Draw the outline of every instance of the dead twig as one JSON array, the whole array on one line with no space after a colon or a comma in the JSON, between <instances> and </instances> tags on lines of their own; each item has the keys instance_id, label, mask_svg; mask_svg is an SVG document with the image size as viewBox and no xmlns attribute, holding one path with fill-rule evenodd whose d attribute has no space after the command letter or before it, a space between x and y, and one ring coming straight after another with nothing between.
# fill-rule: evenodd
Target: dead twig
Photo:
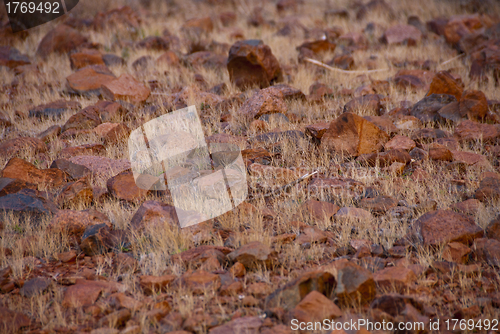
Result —
<instances>
[{"instance_id":1,"label":"dead twig","mask_svg":"<svg viewBox=\"0 0 500 334\"><path fill-rule=\"evenodd\" d=\"M454 57L439 64L438 67L440 67L449 63L466 55L464 54L466 53L461 53L463 54L460 54Z\"/></svg>"},{"instance_id":2,"label":"dead twig","mask_svg":"<svg viewBox=\"0 0 500 334\"><path fill-rule=\"evenodd\" d=\"M304 61L311 63L329 70L335 72L343 73L348 74L354 74L371 73L387 71L389 70L389 68L372 70L344 70L332 67L325 64L319 61L309 58L304 58Z\"/></svg>"}]
</instances>

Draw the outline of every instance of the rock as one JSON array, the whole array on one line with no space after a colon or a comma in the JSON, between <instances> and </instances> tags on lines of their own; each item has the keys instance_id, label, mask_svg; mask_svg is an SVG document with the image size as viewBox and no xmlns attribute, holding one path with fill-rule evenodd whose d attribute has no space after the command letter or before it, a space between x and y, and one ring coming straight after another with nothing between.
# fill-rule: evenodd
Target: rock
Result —
<instances>
[{"instance_id":1,"label":"rock","mask_svg":"<svg viewBox=\"0 0 500 334\"><path fill-rule=\"evenodd\" d=\"M244 245L238 249L228 254L227 256L230 261L242 263L246 268L252 268L255 266L260 264L269 265L273 262L273 256L270 248L266 245L260 242L256 241Z\"/></svg>"},{"instance_id":2,"label":"rock","mask_svg":"<svg viewBox=\"0 0 500 334\"><path fill-rule=\"evenodd\" d=\"M37 135L36 137L44 142L51 141L61 134L61 127L58 125L54 125L52 126L51 126Z\"/></svg>"},{"instance_id":3,"label":"rock","mask_svg":"<svg viewBox=\"0 0 500 334\"><path fill-rule=\"evenodd\" d=\"M18 179L3 177L1 178L0 179L0 197L5 195L17 193L23 189L30 189L37 190L38 188L36 184L31 183Z\"/></svg>"},{"instance_id":4,"label":"rock","mask_svg":"<svg viewBox=\"0 0 500 334\"><path fill-rule=\"evenodd\" d=\"M283 98L285 101L289 101L298 100L305 101L306 97L304 93L300 90L292 87L286 84L278 84L271 86L274 88L278 90L283 94Z\"/></svg>"},{"instance_id":5,"label":"rock","mask_svg":"<svg viewBox=\"0 0 500 334\"><path fill-rule=\"evenodd\" d=\"M476 119L480 120L484 119L488 112L488 103L485 95L483 92L475 90L465 90L460 99L459 106L460 114L462 118L466 117L470 119L476 120Z\"/></svg>"},{"instance_id":6,"label":"rock","mask_svg":"<svg viewBox=\"0 0 500 334\"><path fill-rule=\"evenodd\" d=\"M102 138L105 143L110 144L116 144L122 142L126 142L128 139L131 131L125 123L104 123L94 128L94 131Z\"/></svg>"},{"instance_id":7,"label":"rock","mask_svg":"<svg viewBox=\"0 0 500 334\"><path fill-rule=\"evenodd\" d=\"M119 121L121 116L125 116L126 110L119 103L110 101L100 101L94 105L97 109L100 117L103 122L108 122Z\"/></svg>"},{"instance_id":8,"label":"rock","mask_svg":"<svg viewBox=\"0 0 500 334\"><path fill-rule=\"evenodd\" d=\"M173 282L177 277L173 275L153 276L144 275L139 277L140 281L140 285L146 295L151 295L160 291L165 292L168 285Z\"/></svg>"},{"instance_id":9,"label":"rock","mask_svg":"<svg viewBox=\"0 0 500 334\"><path fill-rule=\"evenodd\" d=\"M365 220L371 220L373 217L370 212L367 211L363 209L351 207L343 207L334 215L335 219L344 219Z\"/></svg>"},{"instance_id":10,"label":"rock","mask_svg":"<svg viewBox=\"0 0 500 334\"><path fill-rule=\"evenodd\" d=\"M450 210L436 210L423 214L418 220L414 222L410 228L412 234L425 245L434 246L455 241L466 243L480 237L484 234L483 230L469 217L459 213L454 212Z\"/></svg>"},{"instance_id":11,"label":"rock","mask_svg":"<svg viewBox=\"0 0 500 334\"><path fill-rule=\"evenodd\" d=\"M101 124L101 121L98 113L98 109L94 106L90 106L85 108L79 112L71 116L68 120L63 126L61 130L63 132L69 129L75 129L79 130L84 129L92 129Z\"/></svg>"},{"instance_id":12,"label":"rock","mask_svg":"<svg viewBox=\"0 0 500 334\"><path fill-rule=\"evenodd\" d=\"M329 234L326 232L314 226L305 226L300 228L300 234L295 240L296 243L301 245L317 243L324 243L328 240Z\"/></svg>"},{"instance_id":13,"label":"rock","mask_svg":"<svg viewBox=\"0 0 500 334\"><path fill-rule=\"evenodd\" d=\"M98 299L102 292L112 293L119 292L124 292L127 288L123 285L115 282L99 281L93 281L81 279L77 279L74 285L69 286L64 293L64 298L61 305L66 308L75 308L93 305Z\"/></svg>"},{"instance_id":14,"label":"rock","mask_svg":"<svg viewBox=\"0 0 500 334\"><path fill-rule=\"evenodd\" d=\"M81 238L80 247L84 253L88 256L93 256L107 253L108 250L114 245L113 238L111 234L111 230L108 224L102 223L103 224L98 224L87 226Z\"/></svg>"},{"instance_id":15,"label":"rock","mask_svg":"<svg viewBox=\"0 0 500 334\"><path fill-rule=\"evenodd\" d=\"M467 120L462 122L456 126L454 134L459 140L464 141L474 141L480 139L484 142L491 142L495 140L500 137L500 125L496 124L495 125L479 123L473 121Z\"/></svg>"},{"instance_id":16,"label":"rock","mask_svg":"<svg viewBox=\"0 0 500 334\"><path fill-rule=\"evenodd\" d=\"M77 70L85 67L91 65L101 65L106 66L101 53L99 51L91 49L84 49L84 50L70 54L70 62L72 70Z\"/></svg>"},{"instance_id":17,"label":"rock","mask_svg":"<svg viewBox=\"0 0 500 334\"><path fill-rule=\"evenodd\" d=\"M227 57L224 56L211 51L199 51L190 54L190 55L184 57L184 62L189 64L195 68L204 67L208 69L225 69L227 61Z\"/></svg>"},{"instance_id":18,"label":"rock","mask_svg":"<svg viewBox=\"0 0 500 334\"><path fill-rule=\"evenodd\" d=\"M265 114L274 113L286 113L287 109L286 105L283 100L283 95L281 91L275 88L272 87L261 90L250 98L246 100L240 108L238 113L250 119L260 118L259 117Z\"/></svg>"},{"instance_id":19,"label":"rock","mask_svg":"<svg viewBox=\"0 0 500 334\"><path fill-rule=\"evenodd\" d=\"M342 305L351 305L354 303L358 303L362 304L372 301L376 293L376 288L372 273L368 270L358 265L346 260L334 261L334 270L336 274L337 286L335 290L336 295Z\"/></svg>"},{"instance_id":20,"label":"rock","mask_svg":"<svg viewBox=\"0 0 500 334\"><path fill-rule=\"evenodd\" d=\"M266 150L265 149L260 147L260 148L251 149L243 150L241 152L243 160L244 161L246 166L248 166L253 163L257 163L263 165L268 165L271 163L272 157L270 153Z\"/></svg>"},{"instance_id":21,"label":"rock","mask_svg":"<svg viewBox=\"0 0 500 334\"><path fill-rule=\"evenodd\" d=\"M448 148L444 147L430 147L428 153L429 153L429 157L433 160L440 161L451 161L453 160L453 156L451 152Z\"/></svg>"},{"instance_id":22,"label":"rock","mask_svg":"<svg viewBox=\"0 0 500 334\"><path fill-rule=\"evenodd\" d=\"M30 298L37 295L42 294L49 287L51 283L50 279L40 277L36 277L31 279L24 283L23 287L21 288L19 292L23 297Z\"/></svg>"},{"instance_id":23,"label":"rock","mask_svg":"<svg viewBox=\"0 0 500 334\"><path fill-rule=\"evenodd\" d=\"M82 35L74 29L64 24L60 24L55 28L49 31L43 38L40 42L36 51L36 55L44 59L48 58L48 56L54 53L66 54L73 50L82 44L88 42L87 38Z\"/></svg>"},{"instance_id":24,"label":"rock","mask_svg":"<svg viewBox=\"0 0 500 334\"><path fill-rule=\"evenodd\" d=\"M122 58L116 55L112 54L104 54L102 57L104 62L106 66L110 67L117 66L124 66L126 65L126 61Z\"/></svg>"},{"instance_id":25,"label":"rock","mask_svg":"<svg viewBox=\"0 0 500 334\"><path fill-rule=\"evenodd\" d=\"M341 317L343 313L336 304L322 294L316 291L312 291L306 295L296 307L292 310L290 315L292 319L296 319L300 322L306 322L323 321L326 319L332 320Z\"/></svg>"},{"instance_id":26,"label":"rock","mask_svg":"<svg viewBox=\"0 0 500 334\"><path fill-rule=\"evenodd\" d=\"M398 292L406 288L417 279L416 275L411 269L403 267L397 266L393 267L389 267L375 272L373 278L375 282L380 289L396 289Z\"/></svg>"},{"instance_id":27,"label":"rock","mask_svg":"<svg viewBox=\"0 0 500 334\"><path fill-rule=\"evenodd\" d=\"M450 206L450 208L456 211L464 214L469 215L475 217L478 212L479 209L482 205L480 201L476 199L469 199L464 201L456 203Z\"/></svg>"},{"instance_id":28,"label":"rock","mask_svg":"<svg viewBox=\"0 0 500 334\"><path fill-rule=\"evenodd\" d=\"M422 35L421 31L412 25L398 24L393 26L392 26L384 32L384 34L382 37L382 41L390 45L395 44L405 44L409 46L413 46L420 42Z\"/></svg>"},{"instance_id":29,"label":"rock","mask_svg":"<svg viewBox=\"0 0 500 334\"><path fill-rule=\"evenodd\" d=\"M1 173L3 177L18 179L22 180L28 183L32 183L38 185L39 189L46 189L44 188L52 189L60 187L67 182L67 176L63 171L54 168L44 169L39 169L27 161L17 158L11 158Z\"/></svg>"},{"instance_id":30,"label":"rock","mask_svg":"<svg viewBox=\"0 0 500 334\"><path fill-rule=\"evenodd\" d=\"M307 100L311 102L312 103L322 103L324 98L331 97L333 96L334 92L331 88L324 84L319 82L314 82L309 88L309 96L307 96Z\"/></svg>"},{"instance_id":31,"label":"rock","mask_svg":"<svg viewBox=\"0 0 500 334\"><path fill-rule=\"evenodd\" d=\"M431 140L433 141L440 138L448 138L449 134L443 130L437 129L428 128L424 128L416 131L412 134L411 139L415 140L413 141L423 142Z\"/></svg>"},{"instance_id":32,"label":"rock","mask_svg":"<svg viewBox=\"0 0 500 334\"><path fill-rule=\"evenodd\" d=\"M143 203L136 212L132 218L130 224L131 228L140 230L158 227L162 228L167 227L173 228L179 225L175 209L176 208L168 204L152 200L148 200Z\"/></svg>"},{"instance_id":33,"label":"rock","mask_svg":"<svg viewBox=\"0 0 500 334\"><path fill-rule=\"evenodd\" d=\"M294 280L279 288L267 297L266 302L266 307L270 308L278 306L282 307L286 310L290 310L297 306L310 292L315 291L326 296L331 296L336 286L336 281L333 275L328 272L321 270L317 270L304 273Z\"/></svg>"},{"instance_id":34,"label":"rock","mask_svg":"<svg viewBox=\"0 0 500 334\"><path fill-rule=\"evenodd\" d=\"M97 95L101 94L101 87L105 84L110 82L116 78L113 74L108 68L103 65L91 65L81 69L70 75L66 78L68 85L70 89L78 94L85 95Z\"/></svg>"},{"instance_id":35,"label":"rock","mask_svg":"<svg viewBox=\"0 0 500 334\"><path fill-rule=\"evenodd\" d=\"M479 187L475 192L474 195L475 198L482 202L486 202L490 200L494 200L500 198L500 179L493 177L486 177L481 180Z\"/></svg>"},{"instance_id":36,"label":"rock","mask_svg":"<svg viewBox=\"0 0 500 334\"><path fill-rule=\"evenodd\" d=\"M411 109L410 114L417 118L421 121L425 123L430 122L439 122L443 120L439 112L442 108L451 103L456 102L455 98L451 95L441 94L428 94L425 98L416 103Z\"/></svg>"},{"instance_id":37,"label":"rock","mask_svg":"<svg viewBox=\"0 0 500 334\"><path fill-rule=\"evenodd\" d=\"M379 152L388 140L388 135L382 131L374 124L355 114L349 113L344 113L331 123L330 127L322 137L320 147L324 150L332 150L338 153L356 156L362 154Z\"/></svg>"},{"instance_id":38,"label":"rock","mask_svg":"<svg viewBox=\"0 0 500 334\"><path fill-rule=\"evenodd\" d=\"M90 175L91 171L86 167L82 165L72 163L68 160L64 159L55 159L50 166L50 168L55 168L60 170L66 173L71 179L76 180L80 179L89 175Z\"/></svg>"},{"instance_id":39,"label":"rock","mask_svg":"<svg viewBox=\"0 0 500 334\"><path fill-rule=\"evenodd\" d=\"M454 46L465 36L471 34L475 30L480 29L483 25L477 15L458 15L450 18L450 20L446 24L444 28L443 34L445 38L448 43Z\"/></svg>"},{"instance_id":40,"label":"rock","mask_svg":"<svg viewBox=\"0 0 500 334\"><path fill-rule=\"evenodd\" d=\"M322 140L321 139L328 129L330 125L330 123L326 122L321 122L317 123L306 126L305 130L305 134L309 135L310 136L320 142Z\"/></svg>"},{"instance_id":41,"label":"rock","mask_svg":"<svg viewBox=\"0 0 500 334\"><path fill-rule=\"evenodd\" d=\"M394 149L400 149L409 151L416 147L416 143L413 140L406 136L396 135L384 145L384 147L386 151Z\"/></svg>"},{"instance_id":42,"label":"rock","mask_svg":"<svg viewBox=\"0 0 500 334\"><path fill-rule=\"evenodd\" d=\"M389 196L378 196L373 198L364 198L359 202L359 206L364 209L372 212L376 214L383 214L387 211L397 206L398 202L397 200Z\"/></svg>"},{"instance_id":43,"label":"rock","mask_svg":"<svg viewBox=\"0 0 500 334\"><path fill-rule=\"evenodd\" d=\"M18 66L26 65L31 63L29 59L26 55L20 53L16 48L9 46L0 46L0 66L4 66L8 67L12 69Z\"/></svg>"},{"instance_id":44,"label":"rock","mask_svg":"<svg viewBox=\"0 0 500 334\"><path fill-rule=\"evenodd\" d=\"M306 201L299 209L299 210L305 218L309 218L315 221L319 221L330 220L333 215L335 215L340 208L336 205L332 203L321 201L311 199Z\"/></svg>"},{"instance_id":45,"label":"rock","mask_svg":"<svg viewBox=\"0 0 500 334\"><path fill-rule=\"evenodd\" d=\"M93 200L93 190L87 178L83 178L73 182L67 183L61 190L57 196L56 200L59 205L63 207L72 206L89 206Z\"/></svg>"},{"instance_id":46,"label":"rock","mask_svg":"<svg viewBox=\"0 0 500 334\"><path fill-rule=\"evenodd\" d=\"M491 239L495 239L499 241L500 241L500 216L497 217L497 218L491 221L488 225L485 230L486 234L486 237Z\"/></svg>"},{"instance_id":47,"label":"rock","mask_svg":"<svg viewBox=\"0 0 500 334\"><path fill-rule=\"evenodd\" d=\"M492 266L500 266L500 241L493 239L480 238L475 240L472 249L473 249L478 261L485 261Z\"/></svg>"},{"instance_id":48,"label":"rock","mask_svg":"<svg viewBox=\"0 0 500 334\"><path fill-rule=\"evenodd\" d=\"M404 150L400 149L395 149L380 153L367 154L359 156L356 160L365 163L369 166L373 167L377 165L377 164L381 167L386 167L391 165L396 162L401 163L405 166L407 164L411 161L411 157L409 153Z\"/></svg>"},{"instance_id":49,"label":"rock","mask_svg":"<svg viewBox=\"0 0 500 334\"><path fill-rule=\"evenodd\" d=\"M109 297L111 305L118 308L126 308L130 310L136 310L140 309L143 305L144 304L131 297L126 296L125 294L121 292L116 292L118 293L114 293Z\"/></svg>"},{"instance_id":50,"label":"rock","mask_svg":"<svg viewBox=\"0 0 500 334\"><path fill-rule=\"evenodd\" d=\"M26 218L32 216L35 218L49 217L55 214L58 209L54 203L44 198L26 190L23 190L14 194L10 194L0 197L0 211L11 212L22 218Z\"/></svg>"},{"instance_id":51,"label":"rock","mask_svg":"<svg viewBox=\"0 0 500 334\"><path fill-rule=\"evenodd\" d=\"M27 153L34 155L38 153L42 153L47 151L47 146L40 139L28 137L21 137L3 141L0 145L0 154L4 159L8 159L14 156L19 154L20 152Z\"/></svg>"},{"instance_id":52,"label":"rock","mask_svg":"<svg viewBox=\"0 0 500 334\"><path fill-rule=\"evenodd\" d=\"M455 79L452 75L445 71L439 71L434 77L430 85L430 88L427 96L434 94L441 95L445 94L448 95L452 95L457 99L455 100L460 100L463 90L461 83Z\"/></svg>"},{"instance_id":53,"label":"rock","mask_svg":"<svg viewBox=\"0 0 500 334\"><path fill-rule=\"evenodd\" d=\"M452 242L445 246L443 250L442 256L444 260L451 262L455 262L457 263L464 264L467 262L466 255L468 255L471 251L471 249L465 245L461 243L457 242Z\"/></svg>"},{"instance_id":54,"label":"rock","mask_svg":"<svg viewBox=\"0 0 500 334\"><path fill-rule=\"evenodd\" d=\"M212 328L207 332L210 334L228 334L232 333L251 334L258 334L263 322L261 318L256 316L249 316L237 318L226 323L222 325Z\"/></svg>"},{"instance_id":55,"label":"rock","mask_svg":"<svg viewBox=\"0 0 500 334\"><path fill-rule=\"evenodd\" d=\"M14 311L6 307L0 306L0 330L4 333L18 333L24 327L29 327L31 323L30 319L23 313Z\"/></svg>"},{"instance_id":56,"label":"rock","mask_svg":"<svg viewBox=\"0 0 500 334\"><path fill-rule=\"evenodd\" d=\"M268 87L272 82L282 80L282 71L280 65L268 46L259 40L246 40L239 41L232 45L229 54L227 62L227 67L231 81L240 89L245 89L250 87L256 85L262 88Z\"/></svg>"},{"instance_id":57,"label":"rock","mask_svg":"<svg viewBox=\"0 0 500 334\"><path fill-rule=\"evenodd\" d=\"M342 55L339 55L333 58L332 61L328 62L327 65L332 65L343 70L351 70L354 68L355 64L354 58L350 55L346 54Z\"/></svg>"},{"instance_id":58,"label":"rock","mask_svg":"<svg viewBox=\"0 0 500 334\"><path fill-rule=\"evenodd\" d=\"M117 27L121 27L125 26L125 28L131 31L136 31L139 27L142 22L141 18L138 13L128 6L123 6L123 7L112 9L106 12L100 12L96 14L92 23L92 26L95 30L100 31Z\"/></svg>"},{"instance_id":59,"label":"rock","mask_svg":"<svg viewBox=\"0 0 500 334\"><path fill-rule=\"evenodd\" d=\"M121 172L131 168L130 162L124 159L120 160L114 160L109 158L96 156L83 155L79 155L67 159L72 163L84 166L88 168L91 172L93 178L97 181L105 182L113 176ZM90 147L80 147L88 151L93 149Z\"/></svg>"},{"instance_id":60,"label":"rock","mask_svg":"<svg viewBox=\"0 0 500 334\"><path fill-rule=\"evenodd\" d=\"M355 98L348 102L344 107L344 113L365 114L369 114L382 115L382 106L380 97L376 94L369 94L359 97Z\"/></svg>"},{"instance_id":61,"label":"rock","mask_svg":"<svg viewBox=\"0 0 500 334\"><path fill-rule=\"evenodd\" d=\"M390 118L386 116L364 116L363 118L379 127L379 129L389 134L397 132L397 128L396 127Z\"/></svg>"},{"instance_id":62,"label":"rock","mask_svg":"<svg viewBox=\"0 0 500 334\"><path fill-rule=\"evenodd\" d=\"M218 290L221 284L219 276L215 274L209 273L203 270L198 270L196 271L188 271L182 276L181 280L181 284L194 293L192 294L202 294L208 290Z\"/></svg>"},{"instance_id":63,"label":"rock","mask_svg":"<svg viewBox=\"0 0 500 334\"><path fill-rule=\"evenodd\" d=\"M55 118L61 116L66 113L70 111L81 109L81 105L78 101L74 101L56 100L58 101L51 102L47 104L39 105L29 110L29 117L38 117L43 118L41 117L48 118L50 117Z\"/></svg>"},{"instance_id":64,"label":"rock","mask_svg":"<svg viewBox=\"0 0 500 334\"><path fill-rule=\"evenodd\" d=\"M149 36L136 43L136 47L142 49L152 50L157 51L166 51L169 49L170 45L170 41L162 37L158 36Z\"/></svg>"},{"instance_id":65,"label":"rock","mask_svg":"<svg viewBox=\"0 0 500 334\"><path fill-rule=\"evenodd\" d=\"M422 303L417 301L411 297L393 293L392 294L388 294L377 297L371 304L370 307L372 309L377 309L384 312L390 316L395 317L403 313L406 309L406 305L410 305L419 310L423 309Z\"/></svg>"},{"instance_id":66,"label":"rock","mask_svg":"<svg viewBox=\"0 0 500 334\"><path fill-rule=\"evenodd\" d=\"M112 80L102 84L102 94L106 99L113 100L120 100L129 101L133 103L140 103L145 101L149 97L150 93L150 89L143 84L137 81L135 78L128 74L122 74L119 78Z\"/></svg>"},{"instance_id":67,"label":"rock","mask_svg":"<svg viewBox=\"0 0 500 334\"><path fill-rule=\"evenodd\" d=\"M130 169L121 172L107 181L107 186L109 193L113 196L118 199L123 200L130 202L137 201L143 199L147 195L148 191L137 186L132 170L128 170Z\"/></svg>"},{"instance_id":68,"label":"rock","mask_svg":"<svg viewBox=\"0 0 500 334\"><path fill-rule=\"evenodd\" d=\"M322 40L318 40L310 42L306 42L297 47L296 50L300 51L302 49L306 49L310 50L315 54L319 54L327 52L334 52L336 45L337 44L333 43L326 39L320 39Z\"/></svg>"},{"instance_id":69,"label":"rock","mask_svg":"<svg viewBox=\"0 0 500 334\"><path fill-rule=\"evenodd\" d=\"M491 165L486 156L483 155L470 152L458 151L453 151L455 150L451 151L453 157L453 161L458 163L462 163L469 166L474 166L486 168L491 168Z\"/></svg>"}]
</instances>

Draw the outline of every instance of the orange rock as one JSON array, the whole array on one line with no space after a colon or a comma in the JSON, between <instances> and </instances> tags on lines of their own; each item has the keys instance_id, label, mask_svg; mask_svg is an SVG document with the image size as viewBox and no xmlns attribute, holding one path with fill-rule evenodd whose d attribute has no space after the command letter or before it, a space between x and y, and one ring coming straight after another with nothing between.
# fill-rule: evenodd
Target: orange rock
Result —
<instances>
[{"instance_id":1,"label":"orange rock","mask_svg":"<svg viewBox=\"0 0 500 334\"><path fill-rule=\"evenodd\" d=\"M129 101L133 103L138 103L143 102L149 97L150 93L150 89L143 84L137 81L135 78L128 74L122 74L119 78L112 80L102 84L102 95L106 98L110 100L122 100Z\"/></svg>"},{"instance_id":2,"label":"orange rock","mask_svg":"<svg viewBox=\"0 0 500 334\"><path fill-rule=\"evenodd\" d=\"M453 95L459 101L462 95L463 89L461 85L452 75L445 71L439 71L434 77L431 83L429 91L426 96L433 94L446 94Z\"/></svg>"}]
</instances>

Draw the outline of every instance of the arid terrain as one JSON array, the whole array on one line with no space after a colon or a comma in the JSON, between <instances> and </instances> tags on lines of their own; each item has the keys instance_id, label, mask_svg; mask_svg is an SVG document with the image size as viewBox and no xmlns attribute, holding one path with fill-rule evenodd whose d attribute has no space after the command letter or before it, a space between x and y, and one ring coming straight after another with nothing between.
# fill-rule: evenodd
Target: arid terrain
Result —
<instances>
[{"instance_id":1,"label":"arid terrain","mask_svg":"<svg viewBox=\"0 0 500 334\"><path fill-rule=\"evenodd\" d=\"M13 33L2 5L0 17L0 333L143 333L280 334L300 332L345 333L490 333L500 332L500 8L499 0L264 0L82 0L70 13L32 29ZM212 174L215 170L187 160L180 166L157 170L139 180L156 186L140 186L133 165L140 154L129 148L129 136L147 123L189 106L195 106L207 145L230 148L221 155L210 152L212 168L225 170L224 193L228 183L236 208L198 224L182 228L172 191L175 182L194 182L206 193L208 206L218 211L217 192L221 184ZM351 328L347 330L294 330L293 322L351 322L360 319L394 324L423 323L426 329ZM183 131L164 135L163 153L182 151L178 148L197 144ZM241 169L231 169L237 156ZM241 182L243 193L230 186Z\"/></svg>"}]
</instances>

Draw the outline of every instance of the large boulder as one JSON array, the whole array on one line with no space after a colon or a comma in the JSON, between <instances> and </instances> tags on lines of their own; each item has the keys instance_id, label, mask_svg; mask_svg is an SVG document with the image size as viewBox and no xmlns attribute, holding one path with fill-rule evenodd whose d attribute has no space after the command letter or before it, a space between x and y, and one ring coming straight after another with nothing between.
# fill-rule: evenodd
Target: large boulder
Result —
<instances>
[{"instance_id":1,"label":"large boulder","mask_svg":"<svg viewBox=\"0 0 500 334\"><path fill-rule=\"evenodd\" d=\"M344 113L331 123L329 128L321 139L321 149L334 151L340 154L345 154L353 156L357 156L361 154L374 153L380 151L389 138L387 134L381 130L376 125L357 115L352 113Z\"/></svg>"},{"instance_id":2,"label":"large boulder","mask_svg":"<svg viewBox=\"0 0 500 334\"><path fill-rule=\"evenodd\" d=\"M241 89L245 89L255 85L264 88L269 86L273 82L282 80L282 71L279 63L275 56L272 54L271 49L260 40L245 40L237 42L231 46L227 63L227 67L231 82Z\"/></svg>"}]
</instances>

